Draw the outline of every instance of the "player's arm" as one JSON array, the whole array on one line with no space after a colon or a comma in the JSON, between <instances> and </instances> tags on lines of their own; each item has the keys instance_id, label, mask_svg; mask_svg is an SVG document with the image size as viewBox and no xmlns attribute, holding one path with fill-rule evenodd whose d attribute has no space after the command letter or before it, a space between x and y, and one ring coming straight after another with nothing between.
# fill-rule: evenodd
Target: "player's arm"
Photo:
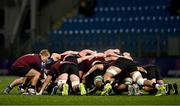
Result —
<instances>
[{"instance_id":1,"label":"player's arm","mask_svg":"<svg viewBox=\"0 0 180 106\"><path fill-rule=\"evenodd\" d=\"M120 57L109 56L111 57L105 57L105 61L109 62L110 61L114 61L118 59Z\"/></svg>"},{"instance_id":2,"label":"player's arm","mask_svg":"<svg viewBox=\"0 0 180 106\"><path fill-rule=\"evenodd\" d=\"M41 89L39 93L36 94L38 95L42 95L42 94L47 86L50 82L52 78L52 76L50 75L48 75L43 84Z\"/></svg>"},{"instance_id":3,"label":"player's arm","mask_svg":"<svg viewBox=\"0 0 180 106\"><path fill-rule=\"evenodd\" d=\"M94 65L84 76L83 74L83 78L84 78L96 70L103 70L104 69L104 65L102 64L98 64Z\"/></svg>"},{"instance_id":4,"label":"player's arm","mask_svg":"<svg viewBox=\"0 0 180 106\"><path fill-rule=\"evenodd\" d=\"M90 60L96 56L94 55L87 55L89 56L84 56L77 59L77 62L78 64L84 61L84 60L88 60L89 59Z\"/></svg>"},{"instance_id":5,"label":"player's arm","mask_svg":"<svg viewBox=\"0 0 180 106\"><path fill-rule=\"evenodd\" d=\"M125 58L133 61L133 58L132 58L130 53L128 52L123 52L123 57Z\"/></svg>"},{"instance_id":6,"label":"player's arm","mask_svg":"<svg viewBox=\"0 0 180 106\"><path fill-rule=\"evenodd\" d=\"M55 61L57 61L61 59L61 55L57 53L52 53L51 58Z\"/></svg>"},{"instance_id":7,"label":"player's arm","mask_svg":"<svg viewBox=\"0 0 180 106\"><path fill-rule=\"evenodd\" d=\"M147 71L142 67L139 66L137 67L138 71L145 73L147 73Z\"/></svg>"},{"instance_id":8,"label":"player's arm","mask_svg":"<svg viewBox=\"0 0 180 106\"><path fill-rule=\"evenodd\" d=\"M86 56L88 54L92 55L93 54L97 52L89 49L85 49L79 52L80 57L81 56Z\"/></svg>"},{"instance_id":9,"label":"player's arm","mask_svg":"<svg viewBox=\"0 0 180 106\"><path fill-rule=\"evenodd\" d=\"M61 59L61 55L57 53L52 53L51 57L49 58L48 59L46 63L46 65L49 64L51 64Z\"/></svg>"},{"instance_id":10,"label":"player's arm","mask_svg":"<svg viewBox=\"0 0 180 106\"><path fill-rule=\"evenodd\" d=\"M60 54L63 55L75 54L75 55L79 53L78 51L74 51L68 50L70 51L66 51Z\"/></svg>"}]
</instances>

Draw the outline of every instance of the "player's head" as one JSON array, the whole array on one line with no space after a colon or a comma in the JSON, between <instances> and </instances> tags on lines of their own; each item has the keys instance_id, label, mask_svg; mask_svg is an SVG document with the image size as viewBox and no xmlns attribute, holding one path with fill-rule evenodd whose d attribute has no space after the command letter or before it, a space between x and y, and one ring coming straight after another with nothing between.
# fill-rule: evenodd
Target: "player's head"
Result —
<instances>
[{"instance_id":1,"label":"player's head","mask_svg":"<svg viewBox=\"0 0 180 106\"><path fill-rule=\"evenodd\" d=\"M42 49L44 50L41 50L39 54L40 54L42 61L45 61L43 62L47 61L50 56L50 52L46 49Z\"/></svg>"},{"instance_id":2,"label":"player's head","mask_svg":"<svg viewBox=\"0 0 180 106\"><path fill-rule=\"evenodd\" d=\"M124 56L129 59L132 60L133 60L133 59L130 53L128 52L123 52L123 56Z\"/></svg>"},{"instance_id":3,"label":"player's head","mask_svg":"<svg viewBox=\"0 0 180 106\"><path fill-rule=\"evenodd\" d=\"M114 49L114 53L119 54L120 54L120 50L118 49Z\"/></svg>"}]
</instances>

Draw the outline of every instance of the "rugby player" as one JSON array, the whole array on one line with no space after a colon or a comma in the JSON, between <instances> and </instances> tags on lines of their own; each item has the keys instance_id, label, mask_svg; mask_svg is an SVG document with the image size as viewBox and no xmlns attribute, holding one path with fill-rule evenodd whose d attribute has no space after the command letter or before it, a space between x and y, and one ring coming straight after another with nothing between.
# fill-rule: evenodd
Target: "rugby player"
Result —
<instances>
[{"instance_id":1,"label":"rugby player","mask_svg":"<svg viewBox=\"0 0 180 106\"><path fill-rule=\"evenodd\" d=\"M138 69L141 73L143 78L146 79L150 80L155 83L164 84L163 78L160 72L160 68L157 66L152 64L148 64L140 67L138 67ZM170 95L170 90L173 90L173 94L175 95L178 94L177 85L176 83L170 84L171 83L167 83L166 85L165 83L166 89L166 91L164 92L166 95ZM157 92L157 90L151 87L145 86L143 87L144 91L149 92L151 94L153 94Z\"/></svg>"},{"instance_id":2,"label":"rugby player","mask_svg":"<svg viewBox=\"0 0 180 106\"><path fill-rule=\"evenodd\" d=\"M105 83L103 93L102 91L101 95L109 95L109 94L112 89L111 83L110 82L112 78L113 77L123 72L128 75L133 79L133 81L140 85L149 86L153 87L154 88L158 89L158 91L162 91L166 89L165 88L164 86L157 83L155 83L149 80L144 80L140 72L138 71L137 66L133 61L133 60L129 53L122 53L124 54L115 61L113 63L106 71L106 73L104 75L104 81ZM156 94L156 96L160 96L164 93L163 92L159 92L161 93Z\"/></svg>"},{"instance_id":3,"label":"rugby player","mask_svg":"<svg viewBox=\"0 0 180 106\"><path fill-rule=\"evenodd\" d=\"M89 55L91 56L86 56L75 59L69 59L72 57L68 57L63 61L59 61L54 64L51 68L47 74L48 74L47 78L46 78L44 83L40 91L37 95L42 95L42 94L47 86L50 82L52 80L56 80L57 84L58 85L53 88L52 95L54 95L56 93L57 89L54 89L56 88L60 88L61 89L62 87L62 95L68 95L69 87L68 83L67 85L68 75L69 77L71 82L72 88L72 89L75 93L76 92L78 87L80 90L81 95L85 95L86 93L86 91L83 84L80 83L79 72L78 67L77 63L78 64L87 59L92 58L93 55Z\"/></svg>"},{"instance_id":4,"label":"rugby player","mask_svg":"<svg viewBox=\"0 0 180 106\"><path fill-rule=\"evenodd\" d=\"M26 88L26 84L25 83L27 78L30 78L31 80L30 88L28 88L28 92L32 93L30 94L34 94L36 93L35 88L36 85L38 80L40 77L41 73L44 69L44 65L46 61L47 61L50 56L50 54L48 50L46 49L42 49L44 50L41 50L39 54L27 54L18 58L12 65L11 67L12 71L13 74L22 77L19 79L17 79L10 84L11 85L7 87L4 91L4 93L9 93L12 88L13 87L18 84L22 83L23 82L23 86L24 90ZM23 78L23 81L22 80Z\"/></svg>"}]
</instances>

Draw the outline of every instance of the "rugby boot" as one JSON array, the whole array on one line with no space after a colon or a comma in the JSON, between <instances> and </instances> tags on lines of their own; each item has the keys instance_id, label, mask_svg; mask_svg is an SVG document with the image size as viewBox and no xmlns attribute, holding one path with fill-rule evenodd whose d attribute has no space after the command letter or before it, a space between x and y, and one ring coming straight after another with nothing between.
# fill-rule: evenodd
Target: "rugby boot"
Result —
<instances>
[{"instance_id":1,"label":"rugby boot","mask_svg":"<svg viewBox=\"0 0 180 106\"><path fill-rule=\"evenodd\" d=\"M111 91L112 91L112 87L110 83L107 83L104 87L103 91L101 93L102 96L108 96Z\"/></svg>"},{"instance_id":2,"label":"rugby boot","mask_svg":"<svg viewBox=\"0 0 180 106\"><path fill-rule=\"evenodd\" d=\"M8 86L4 89L3 93L5 94L9 94L12 89L10 86Z\"/></svg>"},{"instance_id":3,"label":"rugby boot","mask_svg":"<svg viewBox=\"0 0 180 106\"><path fill-rule=\"evenodd\" d=\"M24 89L22 84L18 86L18 90L19 94L23 94L25 91L25 89Z\"/></svg>"},{"instance_id":4,"label":"rugby boot","mask_svg":"<svg viewBox=\"0 0 180 106\"><path fill-rule=\"evenodd\" d=\"M56 86L54 86L52 90L51 95L55 95L57 92L58 88L57 84Z\"/></svg>"},{"instance_id":5,"label":"rugby boot","mask_svg":"<svg viewBox=\"0 0 180 106\"><path fill-rule=\"evenodd\" d=\"M133 84L134 91L134 95L137 96L141 95L140 94L140 90L138 85L137 84Z\"/></svg>"},{"instance_id":6,"label":"rugby boot","mask_svg":"<svg viewBox=\"0 0 180 106\"><path fill-rule=\"evenodd\" d=\"M64 96L68 96L69 86L69 85L65 83L64 85L63 83L62 94Z\"/></svg>"},{"instance_id":7,"label":"rugby boot","mask_svg":"<svg viewBox=\"0 0 180 106\"><path fill-rule=\"evenodd\" d=\"M134 89L132 85L128 85L128 95L134 95Z\"/></svg>"},{"instance_id":8,"label":"rugby boot","mask_svg":"<svg viewBox=\"0 0 180 106\"><path fill-rule=\"evenodd\" d=\"M36 95L35 89L31 88L28 88L28 92L32 95Z\"/></svg>"},{"instance_id":9,"label":"rugby boot","mask_svg":"<svg viewBox=\"0 0 180 106\"><path fill-rule=\"evenodd\" d=\"M165 94L166 90L165 86L164 85L160 85L156 87L158 91L156 95L154 96L161 96Z\"/></svg>"},{"instance_id":10,"label":"rugby boot","mask_svg":"<svg viewBox=\"0 0 180 106\"><path fill-rule=\"evenodd\" d=\"M173 83L172 86L173 94L176 95L178 94L177 84L175 83Z\"/></svg>"},{"instance_id":11,"label":"rugby boot","mask_svg":"<svg viewBox=\"0 0 180 106\"><path fill-rule=\"evenodd\" d=\"M85 87L83 83L80 83L79 86L80 94L82 95L86 95L86 91Z\"/></svg>"},{"instance_id":12,"label":"rugby boot","mask_svg":"<svg viewBox=\"0 0 180 106\"><path fill-rule=\"evenodd\" d=\"M170 95L170 92L172 88L172 85L168 83L169 84L165 84L166 90L165 94L166 92L166 95Z\"/></svg>"}]
</instances>

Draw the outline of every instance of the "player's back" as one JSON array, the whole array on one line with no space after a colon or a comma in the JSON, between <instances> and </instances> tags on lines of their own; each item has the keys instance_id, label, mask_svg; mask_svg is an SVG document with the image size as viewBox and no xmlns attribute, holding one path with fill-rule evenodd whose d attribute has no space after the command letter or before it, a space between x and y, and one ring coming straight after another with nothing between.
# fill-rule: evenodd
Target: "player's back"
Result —
<instances>
[{"instance_id":1,"label":"player's back","mask_svg":"<svg viewBox=\"0 0 180 106\"><path fill-rule=\"evenodd\" d=\"M28 67L31 68L29 67L34 68L39 70L41 67L41 63L42 61L39 54L28 54L23 56L22 56L17 59L13 64L12 66L13 68L16 67Z\"/></svg>"}]
</instances>

